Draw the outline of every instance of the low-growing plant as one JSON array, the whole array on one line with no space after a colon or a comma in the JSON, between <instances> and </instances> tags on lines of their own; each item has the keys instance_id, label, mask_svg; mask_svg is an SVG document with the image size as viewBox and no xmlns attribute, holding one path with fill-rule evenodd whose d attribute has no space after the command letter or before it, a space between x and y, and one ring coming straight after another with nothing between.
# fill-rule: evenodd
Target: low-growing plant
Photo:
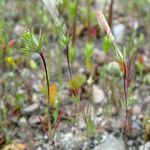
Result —
<instances>
[{"instance_id":1,"label":"low-growing plant","mask_svg":"<svg viewBox=\"0 0 150 150\"><path fill-rule=\"evenodd\" d=\"M116 45L115 39L112 34L108 24L102 12L98 10L97 15L98 22L100 26L107 36L112 43L114 52L114 57L115 57L117 61L120 65L123 70L123 84L124 98L125 99L121 100L121 104L122 102L124 109L125 107L125 115L126 113L125 120L124 132L125 138L125 147L127 150L127 136L131 134L132 124L132 119L131 121L132 115L132 109L131 109L134 103L133 98L130 97L129 92L129 88L131 81L132 76L131 73L131 60L130 56L127 55L126 48L122 49L124 50L122 52L117 44Z\"/></svg>"},{"instance_id":2,"label":"low-growing plant","mask_svg":"<svg viewBox=\"0 0 150 150\"><path fill-rule=\"evenodd\" d=\"M54 141L52 139L51 134L50 136L52 126L51 123L51 116L50 107L51 109L50 105L51 107L50 103L51 99L50 98L50 93L49 86L50 88L48 73L46 61L44 56L41 50L42 48L43 35L40 34L39 37L39 39L37 39L33 32L27 31L22 34L23 41L24 39L26 46L25 44L25 48L21 49L23 50L21 51L29 54L31 53L35 53L39 54L40 57L42 61L44 67L46 80L47 86L47 94L48 100L47 98L48 108L48 133L46 132L48 136L48 137L54 146Z\"/></svg>"},{"instance_id":3,"label":"low-growing plant","mask_svg":"<svg viewBox=\"0 0 150 150\"><path fill-rule=\"evenodd\" d=\"M89 71L92 75L93 69L94 68L93 65L92 59L93 53L94 48L93 43L87 43L85 50L85 65L87 69L87 71Z\"/></svg>"}]
</instances>

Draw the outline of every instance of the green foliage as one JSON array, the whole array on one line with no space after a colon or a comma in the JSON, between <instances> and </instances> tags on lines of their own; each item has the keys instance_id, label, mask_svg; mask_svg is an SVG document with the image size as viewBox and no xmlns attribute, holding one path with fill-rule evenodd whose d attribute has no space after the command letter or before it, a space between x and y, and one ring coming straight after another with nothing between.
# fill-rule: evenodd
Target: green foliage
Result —
<instances>
[{"instance_id":1,"label":"green foliage","mask_svg":"<svg viewBox=\"0 0 150 150\"><path fill-rule=\"evenodd\" d=\"M121 102L124 109L128 109L132 108L135 104L137 100L138 99L134 96L130 96L127 100L128 101L122 100Z\"/></svg>"},{"instance_id":2,"label":"green foliage","mask_svg":"<svg viewBox=\"0 0 150 150\"><path fill-rule=\"evenodd\" d=\"M103 46L102 44L104 52L107 53L108 53L110 49L112 46L112 42L109 38L105 36L104 40L103 38L103 44L102 42Z\"/></svg>"},{"instance_id":3,"label":"green foliage","mask_svg":"<svg viewBox=\"0 0 150 150\"><path fill-rule=\"evenodd\" d=\"M124 47L123 51L124 52L120 51L119 46L115 43L113 43L115 55L115 58L120 62L124 62L126 57L126 51Z\"/></svg>"},{"instance_id":4,"label":"green foliage","mask_svg":"<svg viewBox=\"0 0 150 150\"><path fill-rule=\"evenodd\" d=\"M83 85L86 81L86 77L82 74L80 74L76 76L72 79L68 81L69 88L74 89L79 89L82 85L83 87Z\"/></svg>"},{"instance_id":5,"label":"green foliage","mask_svg":"<svg viewBox=\"0 0 150 150\"><path fill-rule=\"evenodd\" d=\"M83 14L79 16L80 19L84 24L86 20L87 11L86 7L81 7L79 8L80 14Z\"/></svg>"},{"instance_id":6,"label":"green foliage","mask_svg":"<svg viewBox=\"0 0 150 150\"><path fill-rule=\"evenodd\" d=\"M22 33L22 37L25 42L26 46L25 44L25 48L22 48L22 51L26 53L37 52L35 53L40 53L42 46L43 39L43 35L41 35L40 34L39 39L37 39L34 33L35 32L26 31Z\"/></svg>"},{"instance_id":7,"label":"green foliage","mask_svg":"<svg viewBox=\"0 0 150 150\"><path fill-rule=\"evenodd\" d=\"M0 116L5 120L7 117L8 113L8 109L5 107L4 106L1 110L1 115Z\"/></svg>"},{"instance_id":8,"label":"green foliage","mask_svg":"<svg viewBox=\"0 0 150 150\"><path fill-rule=\"evenodd\" d=\"M62 26L61 28L59 27L58 26L57 30L59 37L59 39L61 47L65 47L68 46L71 40L71 36L70 38L69 34L65 34L65 30Z\"/></svg>"},{"instance_id":9,"label":"green foliage","mask_svg":"<svg viewBox=\"0 0 150 150\"><path fill-rule=\"evenodd\" d=\"M15 108L18 109L22 107L25 101L25 98L24 93L17 93L16 95L16 99Z\"/></svg>"},{"instance_id":10,"label":"green foliage","mask_svg":"<svg viewBox=\"0 0 150 150\"><path fill-rule=\"evenodd\" d=\"M137 64L137 69L140 75L141 78L143 75L144 68L144 64L140 63Z\"/></svg>"},{"instance_id":11,"label":"green foliage","mask_svg":"<svg viewBox=\"0 0 150 150\"><path fill-rule=\"evenodd\" d=\"M77 8L76 3L75 1L67 4L70 5L68 7L69 13L68 11L69 17L72 21L75 17L76 11L76 6Z\"/></svg>"},{"instance_id":12,"label":"green foliage","mask_svg":"<svg viewBox=\"0 0 150 150\"><path fill-rule=\"evenodd\" d=\"M77 105L78 103L79 105L80 99L76 96L72 96L71 99L72 102Z\"/></svg>"},{"instance_id":13,"label":"green foliage","mask_svg":"<svg viewBox=\"0 0 150 150\"><path fill-rule=\"evenodd\" d=\"M94 123L94 121L89 118L86 125L87 129L87 132L88 136L92 136L95 132L96 131L96 127Z\"/></svg>"},{"instance_id":14,"label":"green foliage","mask_svg":"<svg viewBox=\"0 0 150 150\"><path fill-rule=\"evenodd\" d=\"M112 104L108 104L110 105L105 106L103 112L106 117L109 118L112 116Z\"/></svg>"},{"instance_id":15,"label":"green foliage","mask_svg":"<svg viewBox=\"0 0 150 150\"><path fill-rule=\"evenodd\" d=\"M150 74L146 74L148 75L145 75L143 80L145 84L150 85Z\"/></svg>"},{"instance_id":16,"label":"green foliage","mask_svg":"<svg viewBox=\"0 0 150 150\"><path fill-rule=\"evenodd\" d=\"M56 96L55 101L55 110L53 114L54 121L54 125L55 123L56 125L58 118L60 107L60 101Z\"/></svg>"},{"instance_id":17,"label":"green foliage","mask_svg":"<svg viewBox=\"0 0 150 150\"><path fill-rule=\"evenodd\" d=\"M76 52L75 47L71 47L69 50L69 59L72 64L75 60L76 56Z\"/></svg>"},{"instance_id":18,"label":"green foliage","mask_svg":"<svg viewBox=\"0 0 150 150\"><path fill-rule=\"evenodd\" d=\"M140 44L143 44L145 40L145 37L143 33L141 33L138 40Z\"/></svg>"},{"instance_id":19,"label":"green foliage","mask_svg":"<svg viewBox=\"0 0 150 150\"><path fill-rule=\"evenodd\" d=\"M94 46L93 43L88 43L86 46L85 55L86 61L89 61L90 63L93 53Z\"/></svg>"}]
</instances>

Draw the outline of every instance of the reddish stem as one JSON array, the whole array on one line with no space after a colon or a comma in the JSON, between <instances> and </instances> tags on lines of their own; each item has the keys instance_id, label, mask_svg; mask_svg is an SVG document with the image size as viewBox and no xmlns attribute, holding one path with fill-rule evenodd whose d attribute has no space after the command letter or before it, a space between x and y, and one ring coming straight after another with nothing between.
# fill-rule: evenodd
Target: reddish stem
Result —
<instances>
[{"instance_id":1,"label":"reddish stem","mask_svg":"<svg viewBox=\"0 0 150 150\"><path fill-rule=\"evenodd\" d=\"M87 0L87 22L88 34L89 42L91 39L91 29L90 16L90 0Z\"/></svg>"},{"instance_id":2,"label":"reddish stem","mask_svg":"<svg viewBox=\"0 0 150 150\"><path fill-rule=\"evenodd\" d=\"M125 140L125 150L129 149L128 148L127 143L127 128L128 118L128 114L127 101L127 89L126 82L127 70L125 62L123 62L124 74L124 91L125 105L126 105L125 108L126 106L125 111L125 124L124 128Z\"/></svg>"},{"instance_id":3,"label":"reddish stem","mask_svg":"<svg viewBox=\"0 0 150 150\"><path fill-rule=\"evenodd\" d=\"M60 111L57 121L57 122L54 129L54 136L55 134L55 133L60 123L61 117L62 119L63 111Z\"/></svg>"},{"instance_id":4,"label":"reddish stem","mask_svg":"<svg viewBox=\"0 0 150 150\"><path fill-rule=\"evenodd\" d=\"M65 49L65 51L67 59L68 67L71 80L72 78L72 74L70 62L69 57L69 49L68 44Z\"/></svg>"},{"instance_id":5,"label":"reddish stem","mask_svg":"<svg viewBox=\"0 0 150 150\"><path fill-rule=\"evenodd\" d=\"M43 130L47 136L49 140L49 142L50 140L52 144L54 144L54 140L52 138L46 130L46 129L42 120L40 116L39 115L39 120Z\"/></svg>"},{"instance_id":6,"label":"reddish stem","mask_svg":"<svg viewBox=\"0 0 150 150\"><path fill-rule=\"evenodd\" d=\"M112 26L112 22L113 12L113 8L114 0L111 0L109 7L109 17L108 22L110 29Z\"/></svg>"},{"instance_id":7,"label":"reddish stem","mask_svg":"<svg viewBox=\"0 0 150 150\"><path fill-rule=\"evenodd\" d=\"M74 47L76 38L76 32L77 18L77 14L78 8L79 0L76 0L76 5L75 16L73 26L72 39L72 47Z\"/></svg>"},{"instance_id":8,"label":"reddish stem","mask_svg":"<svg viewBox=\"0 0 150 150\"><path fill-rule=\"evenodd\" d=\"M47 67L46 62L44 56L42 52L39 53L39 54L42 60L44 66L46 78L47 84L47 88L48 100L47 98L48 102L48 126L49 132L51 127L51 122L50 117L51 119L50 110L50 96L49 85L49 81Z\"/></svg>"}]
</instances>

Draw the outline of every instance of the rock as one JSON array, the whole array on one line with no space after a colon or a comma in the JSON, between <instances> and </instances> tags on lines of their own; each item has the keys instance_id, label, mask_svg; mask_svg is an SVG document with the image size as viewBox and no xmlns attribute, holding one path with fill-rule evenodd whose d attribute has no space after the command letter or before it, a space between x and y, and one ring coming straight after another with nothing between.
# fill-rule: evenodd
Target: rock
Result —
<instances>
[{"instance_id":1,"label":"rock","mask_svg":"<svg viewBox=\"0 0 150 150\"><path fill-rule=\"evenodd\" d=\"M102 104L102 105L106 103L106 98L103 90L98 87L97 85L93 85L92 87L93 89L93 96L95 104Z\"/></svg>"},{"instance_id":2,"label":"rock","mask_svg":"<svg viewBox=\"0 0 150 150\"><path fill-rule=\"evenodd\" d=\"M31 57L34 61L39 61L40 57L39 54L35 53L33 53L32 52Z\"/></svg>"},{"instance_id":3,"label":"rock","mask_svg":"<svg viewBox=\"0 0 150 150\"><path fill-rule=\"evenodd\" d=\"M18 122L19 125L23 127L27 126L27 119L25 117L21 117Z\"/></svg>"},{"instance_id":4,"label":"rock","mask_svg":"<svg viewBox=\"0 0 150 150\"><path fill-rule=\"evenodd\" d=\"M95 9L102 10L104 9L106 4L106 0L95 0Z\"/></svg>"},{"instance_id":5,"label":"rock","mask_svg":"<svg viewBox=\"0 0 150 150\"><path fill-rule=\"evenodd\" d=\"M69 132L69 133L64 134L62 139L61 140L61 149L63 150L63 149L68 150L71 149L69 150L74 149L81 149L82 147L80 141L80 136L74 136L73 133Z\"/></svg>"},{"instance_id":6,"label":"rock","mask_svg":"<svg viewBox=\"0 0 150 150\"><path fill-rule=\"evenodd\" d=\"M40 147L38 147L37 150L42 150L42 148Z\"/></svg>"},{"instance_id":7,"label":"rock","mask_svg":"<svg viewBox=\"0 0 150 150\"><path fill-rule=\"evenodd\" d=\"M40 123L39 116L35 115L32 115L29 119L29 124L32 125L39 123Z\"/></svg>"},{"instance_id":8,"label":"rock","mask_svg":"<svg viewBox=\"0 0 150 150\"><path fill-rule=\"evenodd\" d=\"M23 107L22 113L25 114L31 114L35 112L37 109L38 111L39 105L38 103L35 103L31 104L31 105L24 108Z\"/></svg>"},{"instance_id":9,"label":"rock","mask_svg":"<svg viewBox=\"0 0 150 150\"><path fill-rule=\"evenodd\" d=\"M129 145L127 146L131 146L135 143L134 142L133 140L129 140L127 144Z\"/></svg>"},{"instance_id":10,"label":"rock","mask_svg":"<svg viewBox=\"0 0 150 150\"><path fill-rule=\"evenodd\" d=\"M13 31L16 36L20 36L22 33L24 29L24 27L22 25L18 24L16 24L14 28L14 31Z\"/></svg>"},{"instance_id":11,"label":"rock","mask_svg":"<svg viewBox=\"0 0 150 150\"><path fill-rule=\"evenodd\" d=\"M134 146L132 146L127 149L129 150L136 150L138 149Z\"/></svg>"},{"instance_id":12,"label":"rock","mask_svg":"<svg viewBox=\"0 0 150 150\"><path fill-rule=\"evenodd\" d=\"M39 98L37 94L38 93L32 95L32 101L34 102L38 102L39 100Z\"/></svg>"},{"instance_id":13,"label":"rock","mask_svg":"<svg viewBox=\"0 0 150 150\"><path fill-rule=\"evenodd\" d=\"M41 81L39 80L37 80L33 82L32 86L35 92L41 92Z\"/></svg>"},{"instance_id":14,"label":"rock","mask_svg":"<svg viewBox=\"0 0 150 150\"><path fill-rule=\"evenodd\" d=\"M53 149L51 144L50 143L46 144L48 143L45 144L45 142L42 146L42 150L52 150Z\"/></svg>"},{"instance_id":15,"label":"rock","mask_svg":"<svg viewBox=\"0 0 150 150\"><path fill-rule=\"evenodd\" d=\"M134 140L135 139L140 136L142 135L142 131L140 125L141 123L139 119L135 116L133 116L132 119L132 131L131 136Z\"/></svg>"},{"instance_id":16,"label":"rock","mask_svg":"<svg viewBox=\"0 0 150 150\"><path fill-rule=\"evenodd\" d=\"M20 73L22 78L29 78L31 75L31 73L29 69L23 68L25 69L21 69Z\"/></svg>"},{"instance_id":17,"label":"rock","mask_svg":"<svg viewBox=\"0 0 150 150\"><path fill-rule=\"evenodd\" d=\"M113 27L113 31L115 38L116 41L120 43L124 42L123 41L123 39L125 35L125 28L124 24L118 24Z\"/></svg>"},{"instance_id":18,"label":"rock","mask_svg":"<svg viewBox=\"0 0 150 150\"><path fill-rule=\"evenodd\" d=\"M150 85L150 72L148 75L147 73L144 77L144 79L143 79L145 84Z\"/></svg>"},{"instance_id":19,"label":"rock","mask_svg":"<svg viewBox=\"0 0 150 150\"><path fill-rule=\"evenodd\" d=\"M101 116L103 112L102 108L100 107L99 107L96 113L97 116Z\"/></svg>"},{"instance_id":20,"label":"rock","mask_svg":"<svg viewBox=\"0 0 150 150\"><path fill-rule=\"evenodd\" d=\"M79 117L78 121L78 125L81 130L86 129L86 125L84 120L82 119L84 118Z\"/></svg>"},{"instance_id":21,"label":"rock","mask_svg":"<svg viewBox=\"0 0 150 150\"><path fill-rule=\"evenodd\" d=\"M111 118L109 122L109 129L113 130L118 129L122 129L123 127L123 121L120 119L121 120L117 119Z\"/></svg>"},{"instance_id":22,"label":"rock","mask_svg":"<svg viewBox=\"0 0 150 150\"><path fill-rule=\"evenodd\" d=\"M136 104L133 108L133 114L139 114L140 116L142 109L141 111L141 107L137 105Z\"/></svg>"},{"instance_id":23,"label":"rock","mask_svg":"<svg viewBox=\"0 0 150 150\"><path fill-rule=\"evenodd\" d=\"M96 117L95 122L96 126L97 125L101 124L104 119L104 118L100 116L101 117Z\"/></svg>"},{"instance_id":24,"label":"rock","mask_svg":"<svg viewBox=\"0 0 150 150\"><path fill-rule=\"evenodd\" d=\"M12 116L11 116L10 120L14 123L16 123L17 125L18 121L18 117L20 116L14 115Z\"/></svg>"},{"instance_id":25,"label":"rock","mask_svg":"<svg viewBox=\"0 0 150 150\"><path fill-rule=\"evenodd\" d=\"M93 53L93 59L96 63L100 64L104 64L107 60L107 57L105 53L104 52L97 49L95 49Z\"/></svg>"},{"instance_id":26,"label":"rock","mask_svg":"<svg viewBox=\"0 0 150 150\"><path fill-rule=\"evenodd\" d=\"M1 98L0 101L0 110L1 110L5 108L5 104L3 100Z\"/></svg>"},{"instance_id":27,"label":"rock","mask_svg":"<svg viewBox=\"0 0 150 150\"><path fill-rule=\"evenodd\" d=\"M118 139L112 135L107 135L109 136L105 138L104 141L99 144L99 145L94 148L94 150L116 150L117 147L117 150L124 150L125 148L124 149L124 144L123 140L119 139Z\"/></svg>"},{"instance_id":28,"label":"rock","mask_svg":"<svg viewBox=\"0 0 150 150\"><path fill-rule=\"evenodd\" d=\"M145 143L145 147L144 145L140 146L139 150L150 150L150 142L146 142L148 143Z\"/></svg>"},{"instance_id":29,"label":"rock","mask_svg":"<svg viewBox=\"0 0 150 150\"><path fill-rule=\"evenodd\" d=\"M101 126L100 124L101 128L107 129L105 130L109 129L109 121L108 120L104 120L101 122Z\"/></svg>"},{"instance_id":30,"label":"rock","mask_svg":"<svg viewBox=\"0 0 150 150\"><path fill-rule=\"evenodd\" d=\"M66 104L66 103L70 102L69 91L67 88L63 88L60 94L57 95L60 95L62 103Z\"/></svg>"},{"instance_id":31,"label":"rock","mask_svg":"<svg viewBox=\"0 0 150 150\"><path fill-rule=\"evenodd\" d=\"M121 69L118 63L114 61L109 63L108 63L106 67L107 72L112 75L119 75L121 71Z\"/></svg>"}]
</instances>

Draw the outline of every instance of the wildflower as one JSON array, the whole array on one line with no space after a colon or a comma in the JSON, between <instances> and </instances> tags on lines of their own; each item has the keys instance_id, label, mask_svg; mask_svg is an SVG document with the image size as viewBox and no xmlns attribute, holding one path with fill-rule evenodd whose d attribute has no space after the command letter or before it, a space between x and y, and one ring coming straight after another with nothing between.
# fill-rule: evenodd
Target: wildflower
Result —
<instances>
[{"instance_id":1,"label":"wildflower","mask_svg":"<svg viewBox=\"0 0 150 150\"><path fill-rule=\"evenodd\" d=\"M105 32L109 39L112 39L110 40L114 41L114 36L113 36L109 26L106 19L104 15L101 11L97 11L96 13L98 22L103 31Z\"/></svg>"},{"instance_id":2,"label":"wildflower","mask_svg":"<svg viewBox=\"0 0 150 150\"><path fill-rule=\"evenodd\" d=\"M7 57L6 62L7 60L8 64L13 65L14 63L14 61L12 57Z\"/></svg>"},{"instance_id":3,"label":"wildflower","mask_svg":"<svg viewBox=\"0 0 150 150\"><path fill-rule=\"evenodd\" d=\"M9 57L6 58L6 62L10 65L15 68L17 68L17 66L13 58L9 56Z\"/></svg>"},{"instance_id":4,"label":"wildflower","mask_svg":"<svg viewBox=\"0 0 150 150\"><path fill-rule=\"evenodd\" d=\"M37 65L35 61L33 60L31 60L30 59L29 64L32 69L36 69L37 67Z\"/></svg>"},{"instance_id":5,"label":"wildflower","mask_svg":"<svg viewBox=\"0 0 150 150\"><path fill-rule=\"evenodd\" d=\"M87 81L88 86L89 85L93 85L92 84L94 81L91 76L90 76Z\"/></svg>"},{"instance_id":6,"label":"wildflower","mask_svg":"<svg viewBox=\"0 0 150 150\"><path fill-rule=\"evenodd\" d=\"M55 98L56 98L58 91L57 93L57 88L55 84L51 84L49 87L50 95L50 106L53 107L55 102Z\"/></svg>"}]
</instances>

